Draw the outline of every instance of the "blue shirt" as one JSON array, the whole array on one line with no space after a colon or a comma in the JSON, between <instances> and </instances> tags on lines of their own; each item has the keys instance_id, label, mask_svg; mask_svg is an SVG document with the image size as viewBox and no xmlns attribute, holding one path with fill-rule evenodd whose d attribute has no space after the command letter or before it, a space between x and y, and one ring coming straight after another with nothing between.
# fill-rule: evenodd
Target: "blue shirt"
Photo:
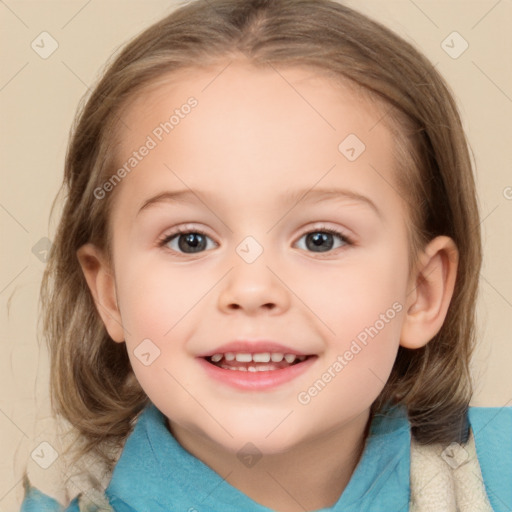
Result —
<instances>
[{"instance_id":1,"label":"blue shirt","mask_svg":"<svg viewBox=\"0 0 512 512\"><path fill-rule=\"evenodd\" d=\"M167 429L164 415L150 402L139 417L133 431L128 438L113 472L111 480L105 492L115 512L270 512L273 510L259 504L231 485L218 474L184 449ZM404 407L396 407L373 418L362 456L348 484L336 504L316 512L404 512L408 510L410 495L410 425ZM487 494L494 511L512 512L512 408L470 407L468 416ZM32 487L25 496L20 512L79 512L77 497L64 509L54 500Z\"/></svg>"}]
</instances>

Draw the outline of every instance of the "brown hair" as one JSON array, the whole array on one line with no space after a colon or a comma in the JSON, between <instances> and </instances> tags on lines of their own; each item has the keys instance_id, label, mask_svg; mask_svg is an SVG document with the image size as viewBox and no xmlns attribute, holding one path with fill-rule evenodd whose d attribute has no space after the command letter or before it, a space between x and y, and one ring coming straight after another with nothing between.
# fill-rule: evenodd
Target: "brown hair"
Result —
<instances>
[{"instance_id":1,"label":"brown hair","mask_svg":"<svg viewBox=\"0 0 512 512\"><path fill-rule=\"evenodd\" d=\"M210 0L193 2L179 8L135 38L113 60L77 115L66 157L63 189L67 196L43 280L41 295L44 312L44 332L50 351L52 408L73 424L84 441L82 453L95 452L112 466L115 462L102 447L109 443L119 447L133 428L134 421L149 400L138 383L131 368L125 345L112 342L98 313L78 262L76 250L89 241L109 252L109 213L114 193L98 201L93 192L116 171L115 136L121 110L143 90L171 73L241 57L256 66L275 65L309 67L352 85L386 108L385 122L396 131L398 140L396 147L398 189L409 205L409 224L412 255L438 234L452 237L460 252L455 290L443 327L423 349L409 350L400 347L390 378L372 408L372 414L389 402L406 405L414 436L420 443L447 442L464 438L463 428L472 389L468 366L474 340L476 294L481 260L480 224L470 157L457 108L448 87L429 61L408 43L383 26L332 0Z\"/></svg>"}]
</instances>

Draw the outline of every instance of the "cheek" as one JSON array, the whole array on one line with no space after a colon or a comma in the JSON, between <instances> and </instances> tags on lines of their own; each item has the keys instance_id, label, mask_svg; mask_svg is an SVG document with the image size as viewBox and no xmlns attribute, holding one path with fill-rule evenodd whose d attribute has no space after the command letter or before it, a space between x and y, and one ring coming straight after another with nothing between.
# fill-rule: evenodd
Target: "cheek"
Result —
<instances>
[{"instance_id":1,"label":"cheek","mask_svg":"<svg viewBox=\"0 0 512 512\"><path fill-rule=\"evenodd\" d=\"M197 272L172 269L165 262L134 260L133 264L124 266L123 272L116 273L119 279L118 291L120 296L121 313L126 334L126 344L131 364L138 382L154 403L163 407L171 401L175 410L186 413L191 407L189 395L183 389L194 389L194 376L190 374L186 344L190 328L190 322L194 317L194 306L199 305L201 298L211 285L201 285L201 280L194 282Z\"/></svg>"},{"instance_id":2,"label":"cheek","mask_svg":"<svg viewBox=\"0 0 512 512\"><path fill-rule=\"evenodd\" d=\"M330 269L328 273L311 272L303 278L301 293L308 298L307 303L329 329L330 334L342 348L345 341L356 337L367 328L377 323L377 327L382 327L381 315L385 316L386 331L395 333L399 332L401 316L396 314L404 307L407 283L407 256L384 247L381 251L359 252L354 259L336 270Z\"/></svg>"},{"instance_id":3,"label":"cheek","mask_svg":"<svg viewBox=\"0 0 512 512\"><path fill-rule=\"evenodd\" d=\"M305 414L312 417L324 417L326 427L334 426L346 415L356 415L369 408L385 386L394 363L399 345L404 310L406 275L396 272L396 267L392 259L380 259L380 264L350 266L350 272L342 273L337 277L332 276L327 289L333 291L326 294L318 294L313 307L322 312L322 320L332 332L325 331L325 335L330 341L321 364L297 396L297 401Z\"/></svg>"},{"instance_id":4,"label":"cheek","mask_svg":"<svg viewBox=\"0 0 512 512\"><path fill-rule=\"evenodd\" d=\"M143 337L163 340L171 336L175 328L193 307L198 304L207 287L194 279L198 274L184 268L180 269L172 269L163 262L153 260L146 263L141 262L126 268L124 274L120 274L118 288L121 300L121 312L126 330L131 338ZM133 338L132 343L138 341Z\"/></svg>"},{"instance_id":5,"label":"cheek","mask_svg":"<svg viewBox=\"0 0 512 512\"><path fill-rule=\"evenodd\" d=\"M320 317L325 328L323 334L330 341L327 347L325 369L331 374L318 374L320 388L325 381L329 382L329 390L318 402L324 401L328 407L328 395L342 398L348 403L355 401L371 404L384 386L388 378L395 360L399 344L405 306L408 261L406 251L401 252L384 246L382 250L369 253L358 252L357 261L352 262L338 272L331 272L319 281L318 274L303 281L304 291L307 287L317 292L308 294L310 300L307 305Z\"/></svg>"}]
</instances>

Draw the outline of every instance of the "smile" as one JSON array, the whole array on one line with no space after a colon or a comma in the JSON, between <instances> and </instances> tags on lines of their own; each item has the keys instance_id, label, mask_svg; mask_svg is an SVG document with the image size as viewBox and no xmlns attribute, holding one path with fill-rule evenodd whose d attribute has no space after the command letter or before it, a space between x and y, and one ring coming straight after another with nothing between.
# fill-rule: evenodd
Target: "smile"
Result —
<instances>
[{"instance_id":1,"label":"smile","mask_svg":"<svg viewBox=\"0 0 512 512\"><path fill-rule=\"evenodd\" d=\"M264 390L279 386L293 379L302 373L317 359L317 355L298 355L290 353L274 352L260 352L256 353L242 352L225 352L197 358L206 371L208 376L228 386L246 390Z\"/></svg>"},{"instance_id":2,"label":"smile","mask_svg":"<svg viewBox=\"0 0 512 512\"><path fill-rule=\"evenodd\" d=\"M303 361L308 357L306 356L301 356L289 353L285 354L277 352L273 353L269 352L255 353L240 353L228 352L224 354L220 353L214 354L210 357L206 359L211 363L221 368L231 370L256 372L265 371L273 371L285 368Z\"/></svg>"}]
</instances>

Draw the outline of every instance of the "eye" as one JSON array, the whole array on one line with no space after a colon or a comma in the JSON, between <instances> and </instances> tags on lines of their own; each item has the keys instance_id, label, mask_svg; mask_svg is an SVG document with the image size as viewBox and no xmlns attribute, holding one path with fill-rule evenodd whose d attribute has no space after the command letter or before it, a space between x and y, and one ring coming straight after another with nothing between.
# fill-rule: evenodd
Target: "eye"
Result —
<instances>
[{"instance_id":1,"label":"eye","mask_svg":"<svg viewBox=\"0 0 512 512\"><path fill-rule=\"evenodd\" d=\"M321 227L319 228L308 232L303 235L300 240L305 237L305 242L306 250L310 250L313 252L327 252L345 245L352 245L352 241L344 234L334 229ZM334 248L336 238L342 242Z\"/></svg>"},{"instance_id":2,"label":"eye","mask_svg":"<svg viewBox=\"0 0 512 512\"><path fill-rule=\"evenodd\" d=\"M185 230L183 229L177 229L172 233L164 236L159 243L159 246L168 248L175 252L185 254L195 254L212 248L207 242L212 240L213 246L218 246L205 232L198 229ZM320 227L304 234L299 240L305 237L305 249L313 252L324 253L346 245L352 245L352 240L341 232L334 229L324 227ZM340 243L335 244L337 238Z\"/></svg>"},{"instance_id":3,"label":"eye","mask_svg":"<svg viewBox=\"0 0 512 512\"><path fill-rule=\"evenodd\" d=\"M164 237L159 243L160 246L167 246L172 250L179 253L180 252L187 254L194 254L206 250L208 245L207 241L212 239L207 234L200 230L196 229L187 231L179 229L174 232Z\"/></svg>"}]
</instances>

